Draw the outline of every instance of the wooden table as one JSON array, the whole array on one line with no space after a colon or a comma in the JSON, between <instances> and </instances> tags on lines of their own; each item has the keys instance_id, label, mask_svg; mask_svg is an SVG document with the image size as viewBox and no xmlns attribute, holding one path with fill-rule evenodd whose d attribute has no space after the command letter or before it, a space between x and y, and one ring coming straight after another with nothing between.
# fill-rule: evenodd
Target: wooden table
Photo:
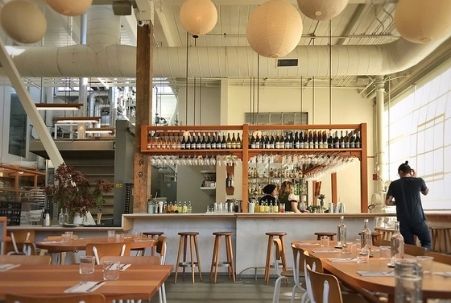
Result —
<instances>
[{"instance_id":1,"label":"wooden table","mask_svg":"<svg viewBox=\"0 0 451 303\"><path fill-rule=\"evenodd\" d=\"M395 289L395 281L394 277L364 277L359 275L356 271L388 271L391 269L387 267L388 259L380 258L370 258L368 263L333 263L327 258L341 257L341 251L333 252L312 252L319 249L320 245L311 245L301 242L295 241L291 244L308 251L313 255L321 259L323 267L326 271L331 273L357 291L361 291L362 288L372 292L380 292L388 294L390 302L392 302ZM423 283L422 290L424 299L433 298L451 298L451 278L447 278L442 276L431 274L425 274L423 277ZM438 272L451 272L451 266L434 261L433 266L433 271Z\"/></svg>"},{"instance_id":2,"label":"wooden table","mask_svg":"<svg viewBox=\"0 0 451 303\"><path fill-rule=\"evenodd\" d=\"M136 239L127 237L121 240L114 238L100 237L95 238L84 238L74 239L66 241L42 241L36 243L36 247L42 249L46 249L50 253L54 253L69 252L85 250L87 244L94 243L120 243L124 242L128 245L130 249L143 249L152 247L156 245L156 240L152 239Z\"/></svg>"},{"instance_id":3,"label":"wooden table","mask_svg":"<svg viewBox=\"0 0 451 303\"><path fill-rule=\"evenodd\" d=\"M52 295L63 294L65 289L75 285L81 281L103 281L102 267L97 266L94 273L90 275L80 275L78 271L79 269L77 265L22 265L18 267L4 272L0 272L0 300L4 300L5 294L11 293L31 295L36 294L43 294ZM93 292L96 293L102 293L106 297L108 302L120 299L148 300L154 295L169 276L172 269L172 265L133 265L124 271L120 272L119 279L114 281L107 281L100 287Z\"/></svg>"}]
</instances>

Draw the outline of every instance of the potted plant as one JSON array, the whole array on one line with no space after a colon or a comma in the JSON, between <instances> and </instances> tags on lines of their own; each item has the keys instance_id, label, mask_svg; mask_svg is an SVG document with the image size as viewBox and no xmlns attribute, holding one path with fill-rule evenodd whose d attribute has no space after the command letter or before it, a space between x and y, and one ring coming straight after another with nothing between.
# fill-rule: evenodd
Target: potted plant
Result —
<instances>
[{"instance_id":1,"label":"potted plant","mask_svg":"<svg viewBox=\"0 0 451 303\"><path fill-rule=\"evenodd\" d=\"M101 207L105 201L102 193L104 193L112 190L112 185L99 180L93 188L91 186L88 180L83 173L74 169L66 164L62 164L56 169L54 177L54 184L50 185L46 187L46 193L53 203L57 203L59 209L66 209L68 216L66 223L76 223L80 224L83 222L74 222L78 217L84 218L89 211L95 207L101 208Z\"/></svg>"},{"instance_id":2,"label":"potted plant","mask_svg":"<svg viewBox=\"0 0 451 303\"><path fill-rule=\"evenodd\" d=\"M97 210L96 217L97 215L96 222L99 226L101 223L102 212L102 208L106 201L105 200L104 194L107 193L111 192L113 189L113 184L105 182L104 180L97 180L96 184L92 193L94 198Z\"/></svg>"}]
</instances>

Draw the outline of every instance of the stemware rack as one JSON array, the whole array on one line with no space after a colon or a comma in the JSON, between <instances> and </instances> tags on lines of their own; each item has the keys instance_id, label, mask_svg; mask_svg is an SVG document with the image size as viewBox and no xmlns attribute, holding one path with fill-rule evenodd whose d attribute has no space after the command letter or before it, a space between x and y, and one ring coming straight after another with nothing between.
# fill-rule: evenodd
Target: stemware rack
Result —
<instances>
[{"instance_id":1,"label":"stemware rack","mask_svg":"<svg viewBox=\"0 0 451 303\"><path fill-rule=\"evenodd\" d=\"M360 163L360 190L361 212L368 212L367 129L366 123L359 124L332 124L310 125L245 125L171 126L159 126L143 125L141 131L141 152L153 157L164 156L172 156L183 159L205 159L220 156L228 156L239 160L242 164L242 201L248 201L248 183L249 163L257 157L276 155L301 159L311 159L302 174L316 174L329 168L335 162L328 159L338 159L345 162L349 159L358 159ZM258 137L266 142L262 145L253 144ZM243 211L247 212L247 203L243 203ZM186 147L188 137L190 142L189 148ZM295 144L301 141L302 136L303 144ZM221 141L227 141L224 147ZM193 147L190 141L195 141Z\"/></svg>"}]
</instances>

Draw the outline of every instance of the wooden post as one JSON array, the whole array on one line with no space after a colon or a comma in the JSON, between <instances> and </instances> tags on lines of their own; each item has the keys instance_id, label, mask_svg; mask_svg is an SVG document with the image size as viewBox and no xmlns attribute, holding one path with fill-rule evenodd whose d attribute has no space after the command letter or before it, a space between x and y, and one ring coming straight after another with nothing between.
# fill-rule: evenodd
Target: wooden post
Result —
<instances>
[{"instance_id":1,"label":"wooden post","mask_svg":"<svg viewBox=\"0 0 451 303\"><path fill-rule=\"evenodd\" d=\"M242 189L242 210L243 214L248 212L248 207L249 199L248 195L249 191L248 180L249 169L248 162L249 158L248 151L249 125L244 123L243 127L242 136Z\"/></svg>"},{"instance_id":2,"label":"wooden post","mask_svg":"<svg viewBox=\"0 0 451 303\"><path fill-rule=\"evenodd\" d=\"M336 204L338 202L337 191L337 173L335 172L331 174L331 184L332 190L331 188L332 196L332 203Z\"/></svg>"},{"instance_id":3,"label":"wooden post","mask_svg":"<svg viewBox=\"0 0 451 303\"><path fill-rule=\"evenodd\" d=\"M137 43L136 66L136 119L135 150L133 167L134 175L134 194L133 213L146 212L147 206L147 201L150 197L150 183L151 173L150 158L146 155L140 152L141 148L141 126L151 124L152 111L151 113L152 95L153 59L153 26L150 21L147 25L137 27Z\"/></svg>"}]
</instances>

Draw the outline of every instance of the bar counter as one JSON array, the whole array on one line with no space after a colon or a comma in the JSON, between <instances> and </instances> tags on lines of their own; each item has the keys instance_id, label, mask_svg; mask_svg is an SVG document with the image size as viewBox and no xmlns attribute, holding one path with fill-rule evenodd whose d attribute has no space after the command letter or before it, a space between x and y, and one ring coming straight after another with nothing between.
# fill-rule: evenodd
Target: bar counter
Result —
<instances>
[{"instance_id":1,"label":"bar counter","mask_svg":"<svg viewBox=\"0 0 451 303\"><path fill-rule=\"evenodd\" d=\"M236 269L237 275L245 270L244 274L254 274L253 270L246 271L255 267L264 267L266 255L267 241L266 232L283 231L288 233L285 239L286 253L288 264L292 264L292 255L289 243L294 240L309 240L316 239L315 232L336 232L338 222L341 215L345 217L347 228L348 240L354 240L363 227L363 220L368 217L370 229L374 228L377 217L391 217L395 214L366 214L321 214L317 213L311 214L277 214L221 213L206 213L202 214L123 214L122 225L125 230L136 232L155 231L163 231L168 239L168 245L167 264L175 264L178 245L178 232L191 231L199 232L199 243L202 271L208 271L210 267L214 240L212 233L218 231L228 231L233 233L233 244L235 249ZM221 258L225 257L225 253L221 250Z\"/></svg>"}]
</instances>

